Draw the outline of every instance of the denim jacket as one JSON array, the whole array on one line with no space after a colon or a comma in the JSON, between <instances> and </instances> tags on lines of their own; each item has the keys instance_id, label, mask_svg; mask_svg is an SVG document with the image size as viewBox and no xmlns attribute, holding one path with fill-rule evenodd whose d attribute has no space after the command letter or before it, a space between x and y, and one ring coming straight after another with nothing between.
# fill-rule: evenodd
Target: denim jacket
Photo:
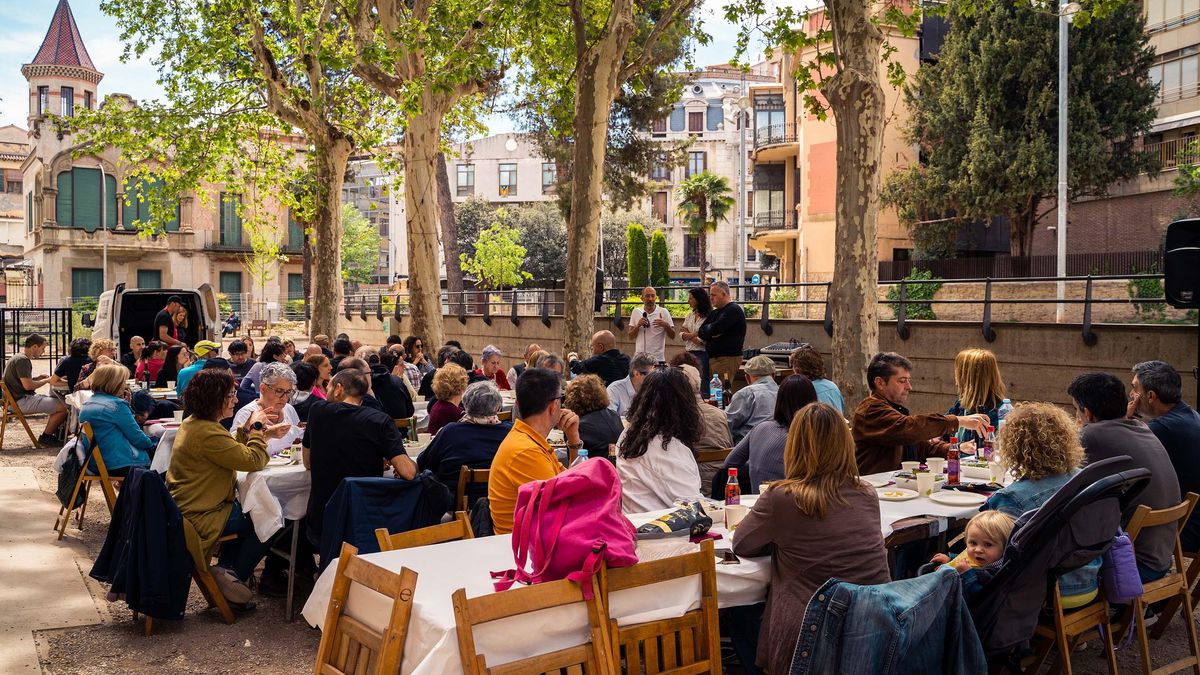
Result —
<instances>
[{"instance_id":1,"label":"denim jacket","mask_svg":"<svg viewBox=\"0 0 1200 675\"><path fill-rule=\"evenodd\" d=\"M1080 471L1075 469L1070 472L1035 480L1021 479L998 491L989 498L981 510L997 510L1007 514L1016 519L1026 512L1037 509L1074 476ZM1087 594L1097 590L1099 570L1103 560L1097 559L1080 568L1059 577L1060 592L1064 597Z\"/></svg>"},{"instance_id":2,"label":"denim jacket","mask_svg":"<svg viewBox=\"0 0 1200 675\"><path fill-rule=\"evenodd\" d=\"M81 408L78 421L90 423L106 467L111 470L132 466L149 466L151 459L147 451L155 446L155 441L145 434L139 426L128 403L107 393L97 391ZM95 464L91 461L90 469L95 471Z\"/></svg>"},{"instance_id":3,"label":"denim jacket","mask_svg":"<svg viewBox=\"0 0 1200 675\"><path fill-rule=\"evenodd\" d=\"M899 675L905 673L977 674L987 672L985 654L961 593L960 576L952 567L944 566L935 572L910 579L872 586L861 586L832 579L819 588L808 605L790 669L790 675L822 675L826 673L871 673L875 675Z\"/></svg>"}]
</instances>

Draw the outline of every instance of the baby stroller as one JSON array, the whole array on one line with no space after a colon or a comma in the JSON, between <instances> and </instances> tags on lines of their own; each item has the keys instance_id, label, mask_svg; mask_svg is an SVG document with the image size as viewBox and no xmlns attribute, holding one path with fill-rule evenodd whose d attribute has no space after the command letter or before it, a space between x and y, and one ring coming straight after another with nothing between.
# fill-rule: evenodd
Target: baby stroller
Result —
<instances>
[{"instance_id":1,"label":"baby stroller","mask_svg":"<svg viewBox=\"0 0 1200 675\"><path fill-rule=\"evenodd\" d=\"M1016 672L1020 671L1018 649L1026 646L1034 633L1038 619L1057 578L1090 562L1107 551L1121 523L1123 513L1150 481L1150 470L1134 467L1128 457L1120 456L1089 464L1038 509L1024 514L1017 520L998 570L977 595L969 600L968 605L986 654L992 663L1006 665Z\"/></svg>"}]
</instances>

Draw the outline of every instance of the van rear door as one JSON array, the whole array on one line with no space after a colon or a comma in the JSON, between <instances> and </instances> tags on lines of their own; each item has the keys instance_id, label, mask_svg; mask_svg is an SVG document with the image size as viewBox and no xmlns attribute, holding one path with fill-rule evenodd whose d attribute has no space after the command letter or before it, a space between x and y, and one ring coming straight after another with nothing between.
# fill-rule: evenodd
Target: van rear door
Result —
<instances>
[{"instance_id":1,"label":"van rear door","mask_svg":"<svg viewBox=\"0 0 1200 675\"><path fill-rule=\"evenodd\" d=\"M196 289L200 297L200 301L203 314L203 321L207 334L204 338L213 341L218 341L218 336L220 332L219 321L219 312L216 293L211 284L203 283Z\"/></svg>"},{"instance_id":2,"label":"van rear door","mask_svg":"<svg viewBox=\"0 0 1200 675\"><path fill-rule=\"evenodd\" d=\"M119 305L121 297L125 290L126 285L122 282L117 285L115 289L102 292L98 299L96 316L92 328L92 339L103 338L111 339L120 346L118 330L119 326Z\"/></svg>"}]
</instances>

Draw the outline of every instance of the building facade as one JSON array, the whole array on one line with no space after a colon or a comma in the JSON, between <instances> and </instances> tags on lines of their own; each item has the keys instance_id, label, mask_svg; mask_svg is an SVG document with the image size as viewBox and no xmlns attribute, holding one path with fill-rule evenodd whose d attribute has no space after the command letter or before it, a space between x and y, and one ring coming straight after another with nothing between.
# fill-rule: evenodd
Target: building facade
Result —
<instances>
[{"instance_id":1,"label":"building facade","mask_svg":"<svg viewBox=\"0 0 1200 675\"><path fill-rule=\"evenodd\" d=\"M289 295L302 292L301 255L303 232L282 206L268 205L268 219L274 222L289 260L278 263L265 274L253 279L245 260L251 249L236 204L241 198L235 191L212 185L205 186L203 198L196 194L180 196L177 215L156 237L140 237L135 222L149 217L138 194L146 186L131 178L133 167L122 166L115 148L73 157L78 145L67 122L59 125L50 115L69 120L79 109L99 106L99 85L103 77L89 56L67 0L59 1L43 42L34 58L20 70L29 84L27 154L19 164L23 205L24 255L31 264L31 277L38 304L59 305L95 297L122 282L129 288L192 288L209 283L228 296L232 306L255 314L277 312ZM105 104L134 105L130 98L116 93Z\"/></svg>"}]
</instances>

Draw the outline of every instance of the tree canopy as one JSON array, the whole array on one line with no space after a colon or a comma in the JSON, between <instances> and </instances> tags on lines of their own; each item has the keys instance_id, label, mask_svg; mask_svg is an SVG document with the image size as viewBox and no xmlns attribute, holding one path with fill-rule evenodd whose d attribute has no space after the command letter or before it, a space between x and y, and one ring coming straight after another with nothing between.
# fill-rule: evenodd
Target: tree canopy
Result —
<instances>
[{"instance_id":1,"label":"tree canopy","mask_svg":"<svg viewBox=\"0 0 1200 675\"><path fill-rule=\"evenodd\" d=\"M478 279L478 286L491 289L514 288L532 276L521 268L525 260L526 250L520 243L520 234L515 228L497 222L482 232L474 245L473 255L461 254L461 259L464 271Z\"/></svg>"},{"instance_id":2,"label":"tree canopy","mask_svg":"<svg viewBox=\"0 0 1200 675\"><path fill-rule=\"evenodd\" d=\"M347 282L358 284L370 283L378 265L382 239L379 232L353 204L343 204L342 209L342 224L343 228L341 276Z\"/></svg>"}]
</instances>

